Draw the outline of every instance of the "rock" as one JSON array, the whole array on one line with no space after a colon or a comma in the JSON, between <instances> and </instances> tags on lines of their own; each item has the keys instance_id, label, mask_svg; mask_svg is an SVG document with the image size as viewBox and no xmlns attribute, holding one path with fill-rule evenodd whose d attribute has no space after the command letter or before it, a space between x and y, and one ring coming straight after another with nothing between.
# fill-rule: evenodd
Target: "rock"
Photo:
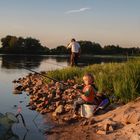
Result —
<instances>
[{"instance_id":1,"label":"rock","mask_svg":"<svg viewBox=\"0 0 140 140\"><path fill-rule=\"evenodd\" d=\"M106 135L106 131L102 130L98 130L96 133L100 135Z\"/></svg>"},{"instance_id":2,"label":"rock","mask_svg":"<svg viewBox=\"0 0 140 140\"><path fill-rule=\"evenodd\" d=\"M109 126L108 131L110 133L112 133L114 130L112 126Z\"/></svg>"},{"instance_id":3,"label":"rock","mask_svg":"<svg viewBox=\"0 0 140 140\"><path fill-rule=\"evenodd\" d=\"M57 101L56 103L56 107L58 107L60 105L60 101Z\"/></svg>"},{"instance_id":4,"label":"rock","mask_svg":"<svg viewBox=\"0 0 140 140\"><path fill-rule=\"evenodd\" d=\"M22 94L22 91L18 90L14 90L13 93L13 94L17 95L15 94Z\"/></svg>"},{"instance_id":5,"label":"rock","mask_svg":"<svg viewBox=\"0 0 140 140\"><path fill-rule=\"evenodd\" d=\"M19 103L23 103L25 101L19 101Z\"/></svg>"},{"instance_id":6,"label":"rock","mask_svg":"<svg viewBox=\"0 0 140 140\"><path fill-rule=\"evenodd\" d=\"M123 120L126 124L128 124L131 123L129 124L133 123L134 124L140 121L140 113L135 110L125 113L124 111Z\"/></svg>"},{"instance_id":7,"label":"rock","mask_svg":"<svg viewBox=\"0 0 140 140\"><path fill-rule=\"evenodd\" d=\"M18 106L16 105L12 106L15 108Z\"/></svg>"},{"instance_id":8,"label":"rock","mask_svg":"<svg viewBox=\"0 0 140 140\"><path fill-rule=\"evenodd\" d=\"M53 112L52 115L54 117L58 116L57 115L56 112Z\"/></svg>"},{"instance_id":9,"label":"rock","mask_svg":"<svg viewBox=\"0 0 140 140\"><path fill-rule=\"evenodd\" d=\"M79 125L83 126L88 125L88 121L86 120L84 121Z\"/></svg>"},{"instance_id":10,"label":"rock","mask_svg":"<svg viewBox=\"0 0 140 140\"><path fill-rule=\"evenodd\" d=\"M72 105L70 105L66 104L65 107L65 111L70 111L72 109Z\"/></svg>"},{"instance_id":11,"label":"rock","mask_svg":"<svg viewBox=\"0 0 140 140\"><path fill-rule=\"evenodd\" d=\"M17 83L17 81L15 80L12 81L13 83Z\"/></svg>"},{"instance_id":12,"label":"rock","mask_svg":"<svg viewBox=\"0 0 140 140\"><path fill-rule=\"evenodd\" d=\"M70 118L68 117L63 117L62 121L63 119L64 123L66 120L66 122L70 120Z\"/></svg>"},{"instance_id":13,"label":"rock","mask_svg":"<svg viewBox=\"0 0 140 140\"><path fill-rule=\"evenodd\" d=\"M95 117L91 117L89 120L89 125L91 125L95 123L96 122L94 118Z\"/></svg>"},{"instance_id":14,"label":"rock","mask_svg":"<svg viewBox=\"0 0 140 140\"><path fill-rule=\"evenodd\" d=\"M14 89L17 90L22 91L22 88L24 88L20 85L15 85Z\"/></svg>"},{"instance_id":15,"label":"rock","mask_svg":"<svg viewBox=\"0 0 140 140\"><path fill-rule=\"evenodd\" d=\"M59 105L55 110L56 115L57 114L61 114L63 111L63 107L64 109L63 105Z\"/></svg>"},{"instance_id":16,"label":"rock","mask_svg":"<svg viewBox=\"0 0 140 140\"><path fill-rule=\"evenodd\" d=\"M131 135L130 140L140 140L140 135L137 133L135 133Z\"/></svg>"},{"instance_id":17,"label":"rock","mask_svg":"<svg viewBox=\"0 0 140 140\"><path fill-rule=\"evenodd\" d=\"M118 123L114 121L110 118L106 119L98 124L97 126L99 130L107 132L105 133L108 134L106 133L111 133L115 130L113 129L117 127L116 126L118 125Z\"/></svg>"},{"instance_id":18,"label":"rock","mask_svg":"<svg viewBox=\"0 0 140 140\"><path fill-rule=\"evenodd\" d=\"M31 110L35 110L37 108L35 107L37 106L33 105L28 108Z\"/></svg>"},{"instance_id":19,"label":"rock","mask_svg":"<svg viewBox=\"0 0 140 140\"><path fill-rule=\"evenodd\" d=\"M26 92L30 92L30 88L26 88L25 90Z\"/></svg>"},{"instance_id":20,"label":"rock","mask_svg":"<svg viewBox=\"0 0 140 140\"><path fill-rule=\"evenodd\" d=\"M105 131L108 131L110 126L111 126L111 125L107 123L106 125L105 123L103 127Z\"/></svg>"}]
</instances>

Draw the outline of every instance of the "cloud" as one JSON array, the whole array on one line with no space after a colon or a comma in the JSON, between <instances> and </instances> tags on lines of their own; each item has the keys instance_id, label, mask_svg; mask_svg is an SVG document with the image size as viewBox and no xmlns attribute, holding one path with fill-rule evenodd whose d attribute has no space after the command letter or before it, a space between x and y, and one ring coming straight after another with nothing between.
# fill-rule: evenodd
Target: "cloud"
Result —
<instances>
[{"instance_id":1,"label":"cloud","mask_svg":"<svg viewBox=\"0 0 140 140\"><path fill-rule=\"evenodd\" d=\"M92 9L88 7L83 7L85 8L81 8L76 10L70 10L66 12L66 14L77 13L86 11Z\"/></svg>"}]
</instances>

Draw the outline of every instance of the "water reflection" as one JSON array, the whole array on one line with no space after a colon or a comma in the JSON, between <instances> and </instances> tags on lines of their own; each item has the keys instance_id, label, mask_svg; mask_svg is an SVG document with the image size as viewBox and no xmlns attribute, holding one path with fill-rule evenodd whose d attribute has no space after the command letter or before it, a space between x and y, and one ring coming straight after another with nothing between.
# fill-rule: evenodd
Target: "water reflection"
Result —
<instances>
[{"instance_id":1,"label":"water reflection","mask_svg":"<svg viewBox=\"0 0 140 140\"><path fill-rule=\"evenodd\" d=\"M110 63L111 62L122 62L127 61L127 58L125 57L115 57L101 56L84 56L80 58L79 63L83 64L85 66L93 64Z\"/></svg>"},{"instance_id":2,"label":"water reflection","mask_svg":"<svg viewBox=\"0 0 140 140\"><path fill-rule=\"evenodd\" d=\"M23 69L24 67L26 68L35 69L40 67L40 65L44 65L51 66L55 67L55 65L57 66L64 67L69 65L69 56L49 56L39 55L41 56L33 55L28 56L24 55L3 55L0 57L1 59L1 68L6 69ZM110 62L122 62L127 60L126 57L109 57L103 56L105 57L97 56L81 56L79 60L79 66L84 66L92 64L99 64L103 62L105 63ZM60 64L64 64L65 65L60 65Z\"/></svg>"},{"instance_id":3,"label":"water reflection","mask_svg":"<svg viewBox=\"0 0 140 140\"><path fill-rule=\"evenodd\" d=\"M45 58L42 56L37 57L39 56L32 56L16 55L3 55L1 60L2 60L1 67L7 69L15 69L19 68L17 69L22 69L22 67L34 68L39 67L39 66L42 60L43 61L45 59L47 59L47 57Z\"/></svg>"}]
</instances>

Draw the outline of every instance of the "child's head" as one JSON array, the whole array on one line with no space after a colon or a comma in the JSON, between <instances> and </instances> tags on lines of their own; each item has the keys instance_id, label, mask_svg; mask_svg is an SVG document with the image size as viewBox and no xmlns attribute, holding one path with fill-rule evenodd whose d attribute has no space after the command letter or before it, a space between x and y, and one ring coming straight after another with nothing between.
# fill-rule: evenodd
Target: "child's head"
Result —
<instances>
[{"instance_id":1,"label":"child's head","mask_svg":"<svg viewBox=\"0 0 140 140\"><path fill-rule=\"evenodd\" d=\"M89 85L89 84L93 83L94 79L93 75L89 73L87 73L83 76L83 80L85 84L85 85Z\"/></svg>"}]
</instances>

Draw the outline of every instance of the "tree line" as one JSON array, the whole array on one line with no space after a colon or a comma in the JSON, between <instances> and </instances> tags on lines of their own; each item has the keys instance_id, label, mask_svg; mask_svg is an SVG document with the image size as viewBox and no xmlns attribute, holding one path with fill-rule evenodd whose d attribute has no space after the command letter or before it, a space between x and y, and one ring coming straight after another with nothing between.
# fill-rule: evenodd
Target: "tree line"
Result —
<instances>
[{"instance_id":1,"label":"tree line","mask_svg":"<svg viewBox=\"0 0 140 140\"><path fill-rule=\"evenodd\" d=\"M13 54L39 54L56 55L64 55L69 54L70 50L67 49L66 46L62 45L51 49L47 47L42 45L39 40L35 39L36 38L29 37L25 38L8 35L6 37L2 38L1 37L1 42L2 46L0 49L0 53ZM120 55L139 55L140 53L140 48L138 47L125 48L121 47L118 45L107 45L103 47L98 43L93 42L89 41L78 41L81 47L82 52L80 53L85 54L93 54L100 55L104 54L109 55L113 54Z\"/></svg>"}]
</instances>

